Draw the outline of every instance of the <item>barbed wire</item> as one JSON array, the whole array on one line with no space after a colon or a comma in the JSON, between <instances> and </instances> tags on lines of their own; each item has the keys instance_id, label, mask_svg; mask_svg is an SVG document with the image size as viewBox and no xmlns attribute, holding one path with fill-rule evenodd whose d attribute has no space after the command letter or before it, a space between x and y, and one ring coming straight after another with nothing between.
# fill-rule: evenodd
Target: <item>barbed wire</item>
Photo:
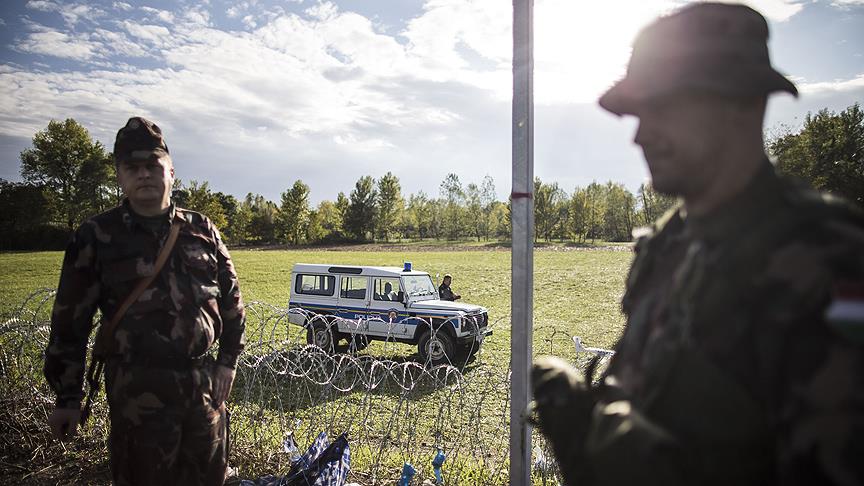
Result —
<instances>
[{"instance_id":1,"label":"barbed wire","mask_svg":"<svg viewBox=\"0 0 864 486\"><path fill-rule=\"evenodd\" d=\"M418 472L411 484L434 483L432 460L439 450L447 455L441 470L445 484L508 484L510 366L488 352L477 342L435 363L431 352L422 363L418 352L389 332L381 341L368 342L362 332L371 324L388 326L391 331L399 324L377 318L352 320L254 302L247 305L247 343L237 367L237 377L229 402L232 416L230 465L241 478L253 478L268 474L286 474L294 451L284 447L289 437L303 451L322 430L332 438L347 432L352 454L350 481L365 485L395 484L405 463L411 463ZM0 442L0 477L49 482L57 480L61 463L68 469L71 455L81 461L84 451L75 454L49 439L45 423L54 398L41 373L50 327L50 307L55 291L41 288L27 297L0 325L0 371L4 429L16 432ZM77 467L71 472L80 476L62 476L66 482L107 483L107 406L102 395L94 408L94 425L81 433L93 467ZM562 329L544 326L535 352L563 356L584 369L597 350L578 352L572 337ZM557 468L545 440L535 432L532 440L535 484L558 484ZM436 323L420 320L412 324L426 326L433 338L445 330ZM332 333L326 350L316 343L315 329ZM506 335L505 317L487 324L500 335ZM466 324L477 331L483 323L475 320ZM82 476L99 473L102 479ZM348 344L337 344L336 336Z\"/></svg>"}]
</instances>

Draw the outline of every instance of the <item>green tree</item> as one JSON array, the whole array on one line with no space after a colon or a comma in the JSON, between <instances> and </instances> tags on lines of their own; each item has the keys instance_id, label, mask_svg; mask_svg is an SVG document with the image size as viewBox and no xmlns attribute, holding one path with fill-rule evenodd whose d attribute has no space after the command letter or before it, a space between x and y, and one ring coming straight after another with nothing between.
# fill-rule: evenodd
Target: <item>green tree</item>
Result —
<instances>
[{"instance_id":1,"label":"green tree","mask_svg":"<svg viewBox=\"0 0 864 486\"><path fill-rule=\"evenodd\" d=\"M777 161L777 168L779 172L801 178L809 182L814 188L827 191L864 206L864 115L859 104L855 103L837 115L824 109L814 115L808 114L800 131L795 133L787 129L787 133L768 141L767 150Z\"/></svg>"},{"instance_id":2,"label":"green tree","mask_svg":"<svg viewBox=\"0 0 864 486\"><path fill-rule=\"evenodd\" d=\"M479 242L484 234L484 220L483 204L481 190L475 183L469 183L465 191L465 200L466 204L465 213L467 226L466 231L468 235L476 237Z\"/></svg>"},{"instance_id":3,"label":"green tree","mask_svg":"<svg viewBox=\"0 0 864 486\"><path fill-rule=\"evenodd\" d=\"M248 224L248 220L243 220L248 214L240 214L240 205L237 199L232 195L216 191L213 195L220 205L226 218L226 222L224 227L220 228L223 234L223 238L228 242L232 243L239 243L240 241L235 235L235 231L239 231L242 235L244 229L243 225ZM242 220L239 222L237 221L238 217Z\"/></svg>"},{"instance_id":4,"label":"green tree","mask_svg":"<svg viewBox=\"0 0 864 486\"><path fill-rule=\"evenodd\" d=\"M52 227L57 232L63 233L63 240L67 240L65 232L57 231L55 227L49 226L51 216L48 209L44 188L26 183L13 183L0 179L0 232L3 236L0 240L0 249L7 250L42 249L55 247L61 241L44 241L45 233L51 233Z\"/></svg>"},{"instance_id":5,"label":"green tree","mask_svg":"<svg viewBox=\"0 0 864 486\"><path fill-rule=\"evenodd\" d=\"M423 191L419 191L418 193L410 195L405 213L407 221L406 226L411 229L411 234L422 240L432 235L430 230L432 219L432 212L429 199Z\"/></svg>"},{"instance_id":6,"label":"green tree","mask_svg":"<svg viewBox=\"0 0 864 486\"><path fill-rule=\"evenodd\" d=\"M379 179L376 202L377 203L376 224L378 236L385 241L389 241L390 232L396 227L396 222L401 219L401 213L403 209L403 203L399 181L391 172L387 172L384 176Z\"/></svg>"},{"instance_id":7,"label":"green tree","mask_svg":"<svg viewBox=\"0 0 864 486\"><path fill-rule=\"evenodd\" d=\"M335 202L335 208L338 214L339 222L339 239L344 239L348 237L348 234L346 228L346 221L350 204L350 200L344 193L340 191Z\"/></svg>"},{"instance_id":8,"label":"green tree","mask_svg":"<svg viewBox=\"0 0 864 486\"><path fill-rule=\"evenodd\" d=\"M465 193L458 176L453 173L449 173L445 178L440 185L440 190L443 206L443 211L441 223L444 235L449 239L456 239L465 233L464 228L465 215L464 217Z\"/></svg>"},{"instance_id":9,"label":"green tree","mask_svg":"<svg viewBox=\"0 0 864 486\"><path fill-rule=\"evenodd\" d=\"M487 174L484 178L480 188L480 200L482 207L482 218L480 222L481 231L487 241L492 231L492 227L493 223L492 216L497 197L493 178Z\"/></svg>"},{"instance_id":10,"label":"green tree","mask_svg":"<svg viewBox=\"0 0 864 486\"><path fill-rule=\"evenodd\" d=\"M647 226L652 224L668 210L676 204L677 198L662 194L654 190L652 184L646 183L639 186L637 194L639 208L638 215L638 224Z\"/></svg>"},{"instance_id":11,"label":"green tree","mask_svg":"<svg viewBox=\"0 0 864 486\"><path fill-rule=\"evenodd\" d=\"M429 199L427 204L428 210L428 233L430 237L438 240L444 236L445 202L441 199Z\"/></svg>"},{"instance_id":12,"label":"green tree","mask_svg":"<svg viewBox=\"0 0 864 486\"><path fill-rule=\"evenodd\" d=\"M512 235L512 231L510 215L510 207L509 203L495 201L491 204L490 221L490 233L500 240L509 240Z\"/></svg>"},{"instance_id":13,"label":"green tree","mask_svg":"<svg viewBox=\"0 0 864 486\"><path fill-rule=\"evenodd\" d=\"M281 198L281 204L278 214L276 223L279 236L291 243L297 245L301 243L306 235L307 229L310 221L309 194L309 186L304 183L300 180L296 180L290 189L282 193Z\"/></svg>"},{"instance_id":14,"label":"green tree","mask_svg":"<svg viewBox=\"0 0 864 486\"><path fill-rule=\"evenodd\" d=\"M208 182L204 182L200 183L194 180L189 183L188 187L182 186L174 191L175 203L179 206L195 211L199 212L208 217L216 227L222 230L227 227L227 218L223 207L218 196L211 191ZM182 201L182 205L178 201Z\"/></svg>"},{"instance_id":15,"label":"green tree","mask_svg":"<svg viewBox=\"0 0 864 486\"><path fill-rule=\"evenodd\" d=\"M322 232L319 241L338 241L344 238L343 233L343 216L337 204L331 201L323 200L318 206L315 213ZM340 193L340 196L344 198L344 194Z\"/></svg>"},{"instance_id":16,"label":"green tree","mask_svg":"<svg viewBox=\"0 0 864 486\"><path fill-rule=\"evenodd\" d=\"M630 241L632 238L632 231L634 226L635 216L635 198L632 193L621 184L608 181L605 188L606 198L606 203L603 218L603 231L604 239L611 241Z\"/></svg>"},{"instance_id":17,"label":"green tree","mask_svg":"<svg viewBox=\"0 0 864 486\"><path fill-rule=\"evenodd\" d=\"M32 140L32 147L21 152L21 175L26 182L44 188L51 212L55 220L65 225L70 232L86 218L117 204L119 192L117 188L112 160L100 142L93 141L88 131L73 119L69 118L62 122L51 120L46 129L36 133Z\"/></svg>"},{"instance_id":18,"label":"green tree","mask_svg":"<svg viewBox=\"0 0 864 486\"><path fill-rule=\"evenodd\" d=\"M348 235L356 241L365 241L369 236L374 234L376 209L375 203L377 196L374 186L373 180L371 176L363 176L356 182L354 190L351 192L346 214L344 227Z\"/></svg>"},{"instance_id":19,"label":"green tree","mask_svg":"<svg viewBox=\"0 0 864 486\"><path fill-rule=\"evenodd\" d=\"M589 222L588 191L577 186L574 191L569 201L569 231L569 235L580 242L584 241L587 235Z\"/></svg>"},{"instance_id":20,"label":"green tree","mask_svg":"<svg viewBox=\"0 0 864 486\"><path fill-rule=\"evenodd\" d=\"M322 222L322 215L316 210L313 209L308 211L308 221L305 228L305 238L307 242L319 242L325 240L326 234Z\"/></svg>"},{"instance_id":21,"label":"green tree","mask_svg":"<svg viewBox=\"0 0 864 486\"><path fill-rule=\"evenodd\" d=\"M592 241L603 237L603 226L606 209L606 189L595 181L590 184L586 187L584 196L585 200L585 238L591 238Z\"/></svg>"},{"instance_id":22,"label":"green tree","mask_svg":"<svg viewBox=\"0 0 864 486\"><path fill-rule=\"evenodd\" d=\"M549 241L555 236L555 232L561 218L561 208L567 195L559 188L558 183L547 184L543 184L540 178L536 177L534 183L534 199L535 203L534 207L535 223L535 240L541 237Z\"/></svg>"},{"instance_id":23,"label":"green tree","mask_svg":"<svg viewBox=\"0 0 864 486\"><path fill-rule=\"evenodd\" d=\"M249 242L264 244L272 243L276 241L276 218L278 211L278 207L273 202L266 199L261 195L257 194L248 193L242 205L248 209L251 215L248 227Z\"/></svg>"},{"instance_id":24,"label":"green tree","mask_svg":"<svg viewBox=\"0 0 864 486\"><path fill-rule=\"evenodd\" d=\"M230 241L233 244L245 244L249 242L251 235L250 228L253 216L251 207L243 202L239 202L233 216L229 221Z\"/></svg>"}]
</instances>

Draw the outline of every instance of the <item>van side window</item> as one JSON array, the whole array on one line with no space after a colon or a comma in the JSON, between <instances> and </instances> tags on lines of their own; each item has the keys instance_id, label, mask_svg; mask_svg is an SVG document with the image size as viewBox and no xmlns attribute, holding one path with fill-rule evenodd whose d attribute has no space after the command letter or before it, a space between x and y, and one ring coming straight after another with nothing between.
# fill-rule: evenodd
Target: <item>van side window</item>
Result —
<instances>
[{"instance_id":1,"label":"van side window","mask_svg":"<svg viewBox=\"0 0 864 486\"><path fill-rule=\"evenodd\" d=\"M340 294L340 298L361 299L366 299L367 281L367 277L354 277L342 276L342 284Z\"/></svg>"},{"instance_id":2,"label":"van side window","mask_svg":"<svg viewBox=\"0 0 864 486\"><path fill-rule=\"evenodd\" d=\"M326 296L333 296L335 288L335 276L321 275L298 274L295 283L296 293L302 294Z\"/></svg>"},{"instance_id":3,"label":"van side window","mask_svg":"<svg viewBox=\"0 0 864 486\"><path fill-rule=\"evenodd\" d=\"M400 278L375 278L373 285L373 296L374 300L383 301L398 301L398 293L400 289Z\"/></svg>"}]
</instances>

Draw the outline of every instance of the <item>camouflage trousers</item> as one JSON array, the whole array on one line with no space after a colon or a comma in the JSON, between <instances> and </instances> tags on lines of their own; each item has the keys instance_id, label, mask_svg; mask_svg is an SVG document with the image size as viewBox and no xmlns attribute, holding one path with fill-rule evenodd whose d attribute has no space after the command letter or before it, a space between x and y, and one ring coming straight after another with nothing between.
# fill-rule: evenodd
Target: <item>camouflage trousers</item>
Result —
<instances>
[{"instance_id":1,"label":"camouflage trousers","mask_svg":"<svg viewBox=\"0 0 864 486\"><path fill-rule=\"evenodd\" d=\"M212 388L211 371L215 364L208 363L181 371L123 364L110 359L106 365L106 388L109 402L111 427L109 445L113 483L118 486L147 485L223 485L227 466L227 422L224 402L218 409L212 406L211 394Z\"/></svg>"}]
</instances>

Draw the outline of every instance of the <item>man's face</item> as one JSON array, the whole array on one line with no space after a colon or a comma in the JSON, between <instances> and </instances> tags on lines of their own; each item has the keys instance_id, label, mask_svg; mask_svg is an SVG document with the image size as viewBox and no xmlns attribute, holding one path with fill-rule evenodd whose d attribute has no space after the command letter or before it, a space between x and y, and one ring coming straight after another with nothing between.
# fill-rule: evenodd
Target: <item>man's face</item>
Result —
<instances>
[{"instance_id":1,"label":"man's face","mask_svg":"<svg viewBox=\"0 0 864 486\"><path fill-rule=\"evenodd\" d=\"M445 277L443 280L443 284L447 286L449 286L451 282L451 278L449 277Z\"/></svg>"},{"instance_id":2,"label":"man's face","mask_svg":"<svg viewBox=\"0 0 864 486\"><path fill-rule=\"evenodd\" d=\"M173 165L168 158L146 160L125 160L119 163L117 167L118 181L126 196L134 206L148 206L161 205L170 200L170 193L174 180L174 174Z\"/></svg>"},{"instance_id":3,"label":"man's face","mask_svg":"<svg viewBox=\"0 0 864 486\"><path fill-rule=\"evenodd\" d=\"M705 191L714 179L718 166L718 155L724 148L730 129L727 115L729 108L722 98L692 93L682 93L647 102L636 112L640 124L633 142L641 146L652 178L652 185L657 191L667 194L685 197Z\"/></svg>"}]
</instances>

